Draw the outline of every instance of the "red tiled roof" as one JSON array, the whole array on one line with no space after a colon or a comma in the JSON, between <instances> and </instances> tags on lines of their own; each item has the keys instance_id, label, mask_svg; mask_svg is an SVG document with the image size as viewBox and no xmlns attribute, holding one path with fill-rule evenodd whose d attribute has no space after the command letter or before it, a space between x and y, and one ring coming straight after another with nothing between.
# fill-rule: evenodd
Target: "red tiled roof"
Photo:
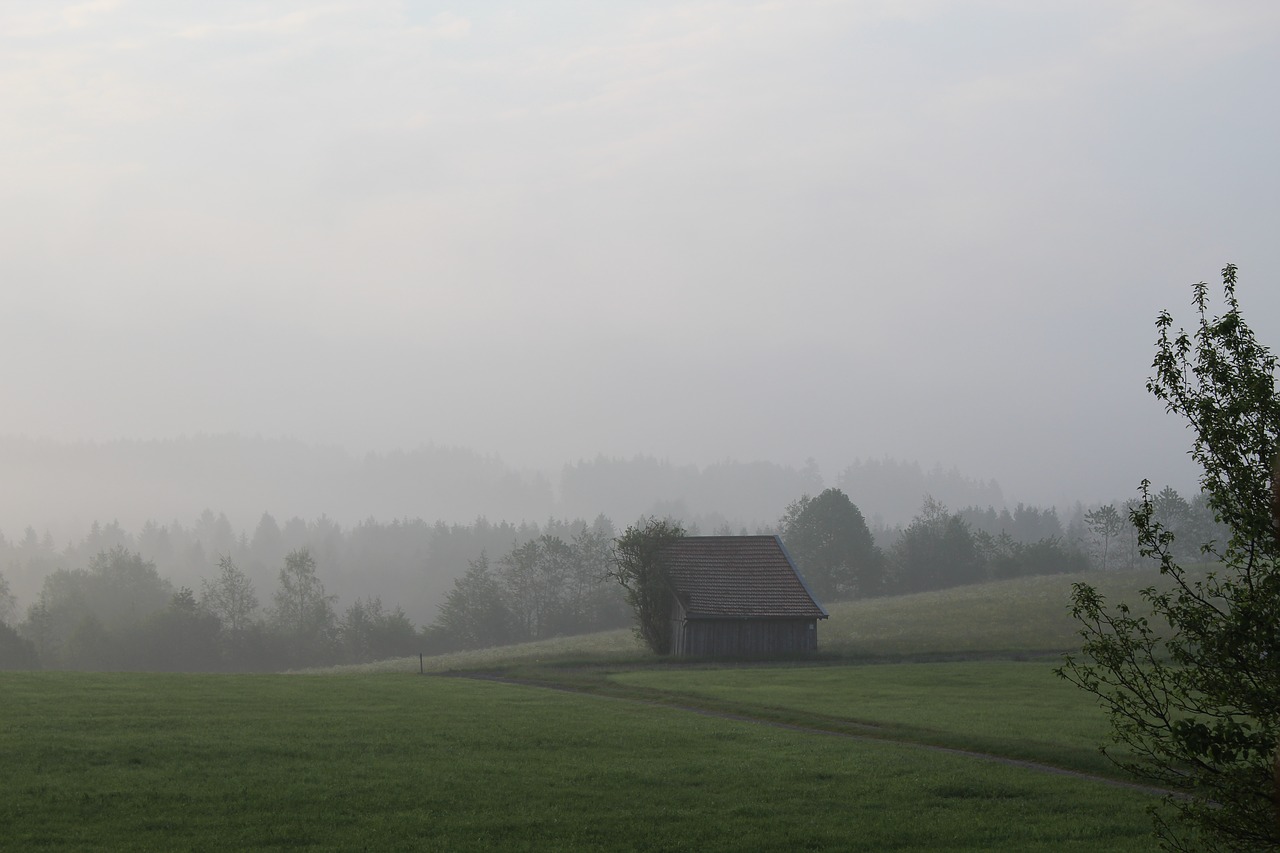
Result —
<instances>
[{"instance_id":1,"label":"red tiled roof","mask_svg":"<svg viewBox=\"0 0 1280 853\"><path fill-rule=\"evenodd\" d=\"M755 535L751 536L704 536L684 537L672 543L664 554L670 579L690 618L827 618L827 613L814 599L777 536Z\"/></svg>"}]
</instances>

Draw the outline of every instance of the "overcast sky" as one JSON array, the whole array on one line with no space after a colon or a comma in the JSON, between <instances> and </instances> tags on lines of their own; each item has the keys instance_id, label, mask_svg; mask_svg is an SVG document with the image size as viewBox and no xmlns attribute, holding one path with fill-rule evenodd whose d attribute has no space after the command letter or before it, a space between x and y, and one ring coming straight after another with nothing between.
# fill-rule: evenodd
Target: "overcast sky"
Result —
<instances>
[{"instance_id":1,"label":"overcast sky","mask_svg":"<svg viewBox=\"0 0 1280 853\"><path fill-rule=\"evenodd\" d=\"M700 3L177 2L7 0L0 7L0 432L72 441L234 432L338 444L357 453L437 443L493 452L514 465L551 467L594 455L652 454L676 462L817 460L829 479L853 459L888 456L998 480L1008 498L1039 503L1129 497L1141 477L1189 487L1188 435L1145 391L1159 309L1190 325L1189 285L1238 263L1244 312L1265 343L1280 344L1280 108L1280 3L1184 0Z\"/></svg>"}]
</instances>

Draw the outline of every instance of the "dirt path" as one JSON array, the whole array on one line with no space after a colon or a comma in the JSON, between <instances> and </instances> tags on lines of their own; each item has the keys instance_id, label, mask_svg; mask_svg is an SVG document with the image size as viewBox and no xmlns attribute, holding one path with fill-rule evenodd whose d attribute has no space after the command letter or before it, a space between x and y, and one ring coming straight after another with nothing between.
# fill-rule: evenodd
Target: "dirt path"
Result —
<instances>
[{"instance_id":1,"label":"dirt path","mask_svg":"<svg viewBox=\"0 0 1280 853\"><path fill-rule=\"evenodd\" d=\"M516 686L546 689L591 697L671 709L721 719L767 726L801 733L869 742L886 743L969 758L1054 775L1078 779L1159 796L1170 794L1168 790L1035 762L988 753L929 744L878 735L862 735L850 732L836 731L781 722L758 717L668 702L661 702L639 698L604 694L557 683L522 679L477 672L440 673L437 677L453 677L496 682ZM868 730L876 730L875 725L859 725Z\"/></svg>"}]
</instances>

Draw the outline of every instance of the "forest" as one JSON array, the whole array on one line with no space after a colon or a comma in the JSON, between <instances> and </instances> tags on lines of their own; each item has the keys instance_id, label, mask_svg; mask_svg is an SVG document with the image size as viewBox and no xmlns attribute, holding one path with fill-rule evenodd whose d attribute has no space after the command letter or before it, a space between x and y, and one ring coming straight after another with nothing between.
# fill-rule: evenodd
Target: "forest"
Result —
<instances>
[{"instance_id":1,"label":"forest","mask_svg":"<svg viewBox=\"0 0 1280 853\"><path fill-rule=\"evenodd\" d=\"M294 516L282 525L265 512L252 531L236 531L225 515L207 510L191 525L146 523L134 533L117 523L93 524L85 536L61 549L29 527L14 541L0 536L0 666L109 670L272 671L490 646L624 627L632 622L620 588L607 580L616 526L607 516L517 524L479 519L469 524L369 519L348 529L324 516L307 522ZM778 533L817 596L824 601L917 592L1016 576L1135 568L1140 561L1127 503L1075 507L1064 525L1056 508L969 506L954 511L927 495L914 518L906 525L870 524L843 489L829 488L816 495L800 495L772 525L704 530L695 522L683 521L687 534ZM1200 544L1223 536L1200 495L1188 500L1169 487L1155 495L1153 507L1189 561L1196 561Z\"/></svg>"}]
</instances>

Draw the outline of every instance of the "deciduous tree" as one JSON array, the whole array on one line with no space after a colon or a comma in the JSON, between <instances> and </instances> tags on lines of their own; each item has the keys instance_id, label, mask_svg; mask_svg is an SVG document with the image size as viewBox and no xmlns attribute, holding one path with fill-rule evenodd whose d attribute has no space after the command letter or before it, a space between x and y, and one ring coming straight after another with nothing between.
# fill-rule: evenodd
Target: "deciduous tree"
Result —
<instances>
[{"instance_id":1,"label":"deciduous tree","mask_svg":"<svg viewBox=\"0 0 1280 853\"><path fill-rule=\"evenodd\" d=\"M621 589L609 581L610 557L614 535L612 523L600 516L593 525L583 529L573 537L571 543L571 565L566 581L565 595L567 624L576 632L591 632L627 624L627 606Z\"/></svg>"},{"instance_id":2,"label":"deciduous tree","mask_svg":"<svg viewBox=\"0 0 1280 853\"><path fill-rule=\"evenodd\" d=\"M104 668L121 663L111 659L113 642L138 626L152 614L165 607L173 593L170 583L159 576L154 564L123 548L114 548L93 556L87 569L59 569L46 576L38 600L29 609L20 631L35 644L41 659L48 666L65 666L75 668ZM70 641L78 634L81 638L73 648Z\"/></svg>"},{"instance_id":3,"label":"deciduous tree","mask_svg":"<svg viewBox=\"0 0 1280 853\"><path fill-rule=\"evenodd\" d=\"M487 556L482 551L480 559L469 561L467 570L462 577L456 579L431 628L434 634L442 638L449 647L467 649L499 646L511 641L513 634L513 617L506 604L501 584L491 569Z\"/></svg>"},{"instance_id":4,"label":"deciduous tree","mask_svg":"<svg viewBox=\"0 0 1280 853\"><path fill-rule=\"evenodd\" d=\"M831 488L814 497L806 495L788 506L782 520L782 539L812 591L819 599L832 600L877 594L882 586L882 559L862 514L842 490Z\"/></svg>"},{"instance_id":5,"label":"deciduous tree","mask_svg":"<svg viewBox=\"0 0 1280 853\"><path fill-rule=\"evenodd\" d=\"M944 505L926 496L922 509L893 546L890 557L894 583L901 592L911 592L942 588L976 582L985 578L985 567L976 542L969 527L959 515L950 513Z\"/></svg>"},{"instance_id":6,"label":"deciduous tree","mask_svg":"<svg viewBox=\"0 0 1280 853\"><path fill-rule=\"evenodd\" d=\"M610 576L624 588L628 604L632 607L636 622L636 633L655 654L665 655L670 653L672 640L671 623L671 589L662 553L664 548L686 535L683 527L674 521L655 519L642 519L615 539Z\"/></svg>"},{"instance_id":7,"label":"deciduous tree","mask_svg":"<svg viewBox=\"0 0 1280 853\"><path fill-rule=\"evenodd\" d=\"M39 668L39 661L35 646L32 642L24 638L12 627L6 623L0 622L0 670L23 670Z\"/></svg>"},{"instance_id":8,"label":"deciduous tree","mask_svg":"<svg viewBox=\"0 0 1280 853\"><path fill-rule=\"evenodd\" d=\"M129 635L127 667L163 671L207 671L219 669L222 665L219 641L223 630L219 618L198 605L192 590L182 587L174 594L168 606L150 617Z\"/></svg>"},{"instance_id":9,"label":"deciduous tree","mask_svg":"<svg viewBox=\"0 0 1280 853\"><path fill-rule=\"evenodd\" d=\"M1072 611L1082 623L1083 653L1069 657L1059 674L1096 695L1111 717L1114 740L1129 749L1115 759L1138 775L1174 792L1157 815L1156 830L1172 849L1276 850L1280 845L1280 766L1276 764L1280 716L1280 551L1271 509L1273 467L1280 431L1280 403L1273 388L1276 359L1244 323L1236 297L1236 268L1223 269L1224 312L1212 317L1206 284L1195 284L1192 294L1199 321L1195 332L1173 331L1169 312L1159 314L1157 352L1148 390L1191 426L1194 436L1191 455L1202 468L1200 483L1214 516L1231 531L1226 542L1205 546L1205 553L1221 565L1206 574L1188 571L1178 560L1173 533L1160 522L1149 484L1143 482L1141 503L1131 514L1144 555L1155 559L1171 587L1143 591L1149 618L1123 603L1112 606L1090 585L1075 586Z\"/></svg>"},{"instance_id":10,"label":"deciduous tree","mask_svg":"<svg viewBox=\"0 0 1280 853\"><path fill-rule=\"evenodd\" d=\"M16 607L16 598L11 592L9 581L0 573L0 623L9 624L14 614Z\"/></svg>"},{"instance_id":11,"label":"deciduous tree","mask_svg":"<svg viewBox=\"0 0 1280 853\"><path fill-rule=\"evenodd\" d=\"M412 654L417 644L417 635L411 622L400 607L386 611L380 597L365 599L357 598L343 614L338 627L338 633L344 659L350 663L361 663Z\"/></svg>"},{"instance_id":12,"label":"deciduous tree","mask_svg":"<svg viewBox=\"0 0 1280 853\"><path fill-rule=\"evenodd\" d=\"M274 595L273 619L277 630L290 641L295 662L308 663L325 659L334 638L335 618L333 607L336 597L327 595L323 584L316 575L316 564L308 549L302 548L289 553L279 574L279 586Z\"/></svg>"},{"instance_id":13,"label":"deciduous tree","mask_svg":"<svg viewBox=\"0 0 1280 853\"><path fill-rule=\"evenodd\" d=\"M1085 522L1100 548L1101 568L1105 571L1108 567L1108 560L1111 544L1126 530L1126 520L1117 510L1114 504L1107 504L1085 514Z\"/></svg>"},{"instance_id":14,"label":"deciduous tree","mask_svg":"<svg viewBox=\"0 0 1280 853\"><path fill-rule=\"evenodd\" d=\"M516 630L521 639L542 639L564 632L565 584L573 560L570 546L557 536L544 534L515 548L500 560L500 576L507 598L507 606L514 617Z\"/></svg>"},{"instance_id":15,"label":"deciduous tree","mask_svg":"<svg viewBox=\"0 0 1280 853\"><path fill-rule=\"evenodd\" d=\"M225 630L234 635L242 633L248 626L259 604L252 581L234 562L230 556L224 556L219 559L219 574L212 580L201 580L201 606L220 620Z\"/></svg>"}]
</instances>

